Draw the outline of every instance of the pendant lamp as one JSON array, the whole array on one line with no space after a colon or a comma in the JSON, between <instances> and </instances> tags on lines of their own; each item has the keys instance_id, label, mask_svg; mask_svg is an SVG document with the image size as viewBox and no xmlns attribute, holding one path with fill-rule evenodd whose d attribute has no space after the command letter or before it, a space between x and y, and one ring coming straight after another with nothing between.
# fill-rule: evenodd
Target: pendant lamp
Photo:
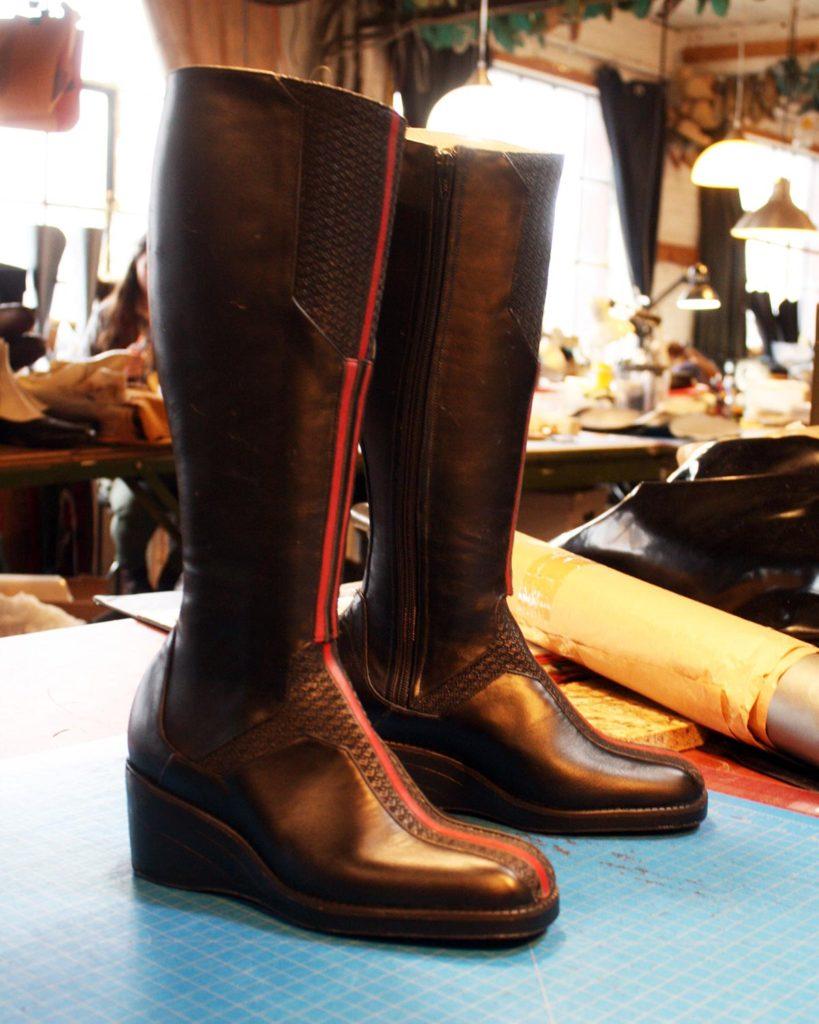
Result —
<instances>
[{"instance_id":1,"label":"pendant lamp","mask_svg":"<svg viewBox=\"0 0 819 1024\"><path fill-rule=\"evenodd\" d=\"M808 214L795 205L790 194L790 181L781 176L774 186L771 197L761 208L744 214L730 232L733 237L743 240L756 240L789 245L799 245L811 239L818 231ZM795 63L798 19L798 0L792 0L790 21L789 60ZM783 135L788 112L789 95L783 107Z\"/></svg>"},{"instance_id":2,"label":"pendant lamp","mask_svg":"<svg viewBox=\"0 0 819 1024\"><path fill-rule=\"evenodd\" d=\"M435 104L428 117L427 128L432 131L455 134L474 140L493 140L497 142L515 143L514 118L510 118L510 111L515 109L515 98L505 87L490 84L487 72L489 0L481 0L479 12L478 58L475 72L467 84L447 93Z\"/></svg>"},{"instance_id":3,"label":"pendant lamp","mask_svg":"<svg viewBox=\"0 0 819 1024\"><path fill-rule=\"evenodd\" d=\"M739 188L747 175L756 169L756 163L762 151L758 144L745 138L741 128L744 91L744 42L740 40L737 83L732 126L725 138L709 146L700 153L691 170L691 182L697 186L715 188Z\"/></svg>"},{"instance_id":4,"label":"pendant lamp","mask_svg":"<svg viewBox=\"0 0 819 1024\"><path fill-rule=\"evenodd\" d=\"M808 215L793 203L790 194L790 182L785 178L780 178L775 185L770 199L758 210L745 213L731 230L732 236L742 240L759 240L789 245L800 244L807 240L817 229Z\"/></svg>"}]
</instances>

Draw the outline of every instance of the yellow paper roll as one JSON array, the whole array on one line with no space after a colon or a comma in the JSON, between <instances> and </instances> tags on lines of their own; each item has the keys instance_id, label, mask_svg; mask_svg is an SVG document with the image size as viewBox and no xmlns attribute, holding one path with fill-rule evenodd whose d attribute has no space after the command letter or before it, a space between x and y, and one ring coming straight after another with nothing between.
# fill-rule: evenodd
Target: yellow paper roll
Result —
<instances>
[{"instance_id":1,"label":"yellow paper roll","mask_svg":"<svg viewBox=\"0 0 819 1024\"><path fill-rule=\"evenodd\" d=\"M769 703L783 674L802 659L819 653L819 649L774 630L747 621L592 562L518 532L513 549L514 596L509 603L528 640L575 661L706 726L750 744L772 746L765 727Z\"/></svg>"}]
</instances>

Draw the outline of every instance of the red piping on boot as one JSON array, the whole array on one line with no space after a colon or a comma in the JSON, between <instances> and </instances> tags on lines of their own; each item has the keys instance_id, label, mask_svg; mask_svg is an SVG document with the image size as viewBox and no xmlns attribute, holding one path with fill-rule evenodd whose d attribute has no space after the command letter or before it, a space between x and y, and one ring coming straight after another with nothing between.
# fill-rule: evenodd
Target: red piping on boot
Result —
<instances>
[{"instance_id":1,"label":"red piping on boot","mask_svg":"<svg viewBox=\"0 0 819 1024\"><path fill-rule=\"evenodd\" d=\"M351 400L359 363L346 359L343 375L333 472L322 554L322 566L316 606L315 641L323 644L323 658L327 669L365 734L398 796L415 817L434 833L468 842L485 849L495 849L512 855L529 864L537 876L544 894L551 893L551 884L544 866L537 857L523 849L488 835L480 837L452 826L441 825L414 798L363 710L342 667L336 659L333 644L328 635L335 632L337 617L337 596L344 529L335 530L341 510L346 524L363 409L372 366L366 368L360 389L351 439L347 438ZM368 351L387 237L400 118L393 117L388 140L384 196L373 270L359 349L359 360L363 359ZM348 442L350 447L345 507L340 505L342 469ZM334 538L338 546L333 593L329 588L333 557ZM332 596L336 606L330 610L327 623L328 600Z\"/></svg>"},{"instance_id":2,"label":"red piping on boot","mask_svg":"<svg viewBox=\"0 0 819 1024\"><path fill-rule=\"evenodd\" d=\"M333 570L338 543L338 525L342 510L341 505L345 459L345 454L350 443L349 430L350 413L354 388L360 365L356 359L347 359L344 363L331 483L322 549L321 568L315 610L315 624L314 641L323 643L332 636L331 626L336 620L336 614L327 606L331 596L337 604L337 593L331 595L331 585L335 577ZM355 458L353 453L351 461Z\"/></svg>"},{"instance_id":3,"label":"red piping on boot","mask_svg":"<svg viewBox=\"0 0 819 1024\"><path fill-rule=\"evenodd\" d=\"M314 638L315 642L324 642L335 634L337 626L337 593L331 593L331 584L338 575L333 572L338 542L339 513L342 509L341 502L342 477L347 451L351 399L358 367L368 352L373 326L373 320L383 268L392 204L395 167L401 118L396 113L391 118L387 147L383 199L370 283L357 360L345 360L343 373L331 485L322 550L321 566L315 612ZM352 440L350 459L354 465L357 449L357 427ZM364 393L361 397L362 407L369 370L364 381ZM332 597L333 608L327 607ZM360 413L356 421L360 426Z\"/></svg>"},{"instance_id":4,"label":"red piping on boot","mask_svg":"<svg viewBox=\"0 0 819 1024\"><path fill-rule=\"evenodd\" d=\"M376 753L382 767L399 797L417 819L433 832L455 839L466 841L479 847L494 849L513 855L529 864L535 872L540 882L543 893L547 895L551 892L550 880L543 865L538 858L526 850L489 835L477 835L459 829L454 826L447 826L436 820L415 800L395 766L390 755L372 726L355 694L343 668L338 662L331 641L323 644L323 654L325 665Z\"/></svg>"},{"instance_id":5,"label":"red piping on boot","mask_svg":"<svg viewBox=\"0 0 819 1024\"><path fill-rule=\"evenodd\" d=\"M341 523L339 529L339 546L333 592L337 599L330 602L329 616L330 620L330 635L335 636L338 631L338 602L337 598L340 586L345 547L357 458L357 453L364 410L373 364L365 362L357 399L352 438L352 450L350 454Z\"/></svg>"}]
</instances>

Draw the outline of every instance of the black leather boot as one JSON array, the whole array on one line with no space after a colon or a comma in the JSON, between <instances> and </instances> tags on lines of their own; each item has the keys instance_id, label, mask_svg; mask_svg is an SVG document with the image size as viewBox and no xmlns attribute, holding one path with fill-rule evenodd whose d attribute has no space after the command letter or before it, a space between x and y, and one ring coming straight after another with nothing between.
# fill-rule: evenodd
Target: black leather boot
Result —
<instances>
[{"instance_id":1,"label":"black leather boot","mask_svg":"<svg viewBox=\"0 0 819 1024\"><path fill-rule=\"evenodd\" d=\"M132 857L137 874L165 884L238 896L303 926L356 935L442 939L506 939L538 934L558 910L552 870L537 850L521 841L447 820L427 803L373 731L338 660L335 643L337 592L356 443L389 236L403 123L391 110L344 91L263 73L199 67L172 75L159 146L149 235L152 320L177 461L184 554L184 597L179 624L139 687L129 726L128 788Z\"/></svg>"},{"instance_id":2,"label":"black leather boot","mask_svg":"<svg viewBox=\"0 0 819 1024\"><path fill-rule=\"evenodd\" d=\"M508 609L510 552L521 482L529 406L536 379L554 200L561 168L556 158L532 154L479 151L460 147L450 151L406 143L373 380L364 421L363 440L371 506L371 545L364 587L342 619L341 655L374 724L435 805L530 830L553 832L599 832L671 829L696 825L706 813L706 795L699 774L680 760L604 740L583 721L531 655Z\"/></svg>"}]
</instances>

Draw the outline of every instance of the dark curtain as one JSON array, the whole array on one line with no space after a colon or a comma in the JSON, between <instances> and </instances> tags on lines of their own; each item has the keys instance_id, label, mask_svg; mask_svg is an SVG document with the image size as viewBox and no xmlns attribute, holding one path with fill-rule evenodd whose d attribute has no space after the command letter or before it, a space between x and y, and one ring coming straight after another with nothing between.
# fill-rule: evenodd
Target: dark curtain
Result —
<instances>
[{"instance_id":1,"label":"dark curtain","mask_svg":"<svg viewBox=\"0 0 819 1024\"><path fill-rule=\"evenodd\" d=\"M665 121L665 85L657 82L636 81L624 82L616 68L605 66L598 70L596 78L607 135L611 146L617 201L632 281L642 294L651 295L656 249L660 196L664 159Z\"/></svg>"},{"instance_id":2,"label":"dark curtain","mask_svg":"<svg viewBox=\"0 0 819 1024\"><path fill-rule=\"evenodd\" d=\"M773 312L769 292L746 292L746 301L747 307L752 312L767 355L772 358L772 343L777 340L782 340L777 319Z\"/></svg>"},{"instance_id":3,"label":"dark curtain","mask_svg":"<svg viewBox=\"0 0 819 1024\"><path fill-rule=\"evenodd\" d=\"M25 269L0 263L0 303L21 303L25 290L27 273Z\"/></svg>"},{"instance_id":4,"label":"dark curtain","mask_svg":"<svg viewBox=\"0 0 819 1024\"><path fill-rule=\"evenodd\" d=\"M784 341L795 342L799 340L799 328L798 305L795 301L783 300L780 305L777 315L777 320L779 325L782 338Z\"/></svg>"},{"instance_id":5,"label":"dark curtain","mask_svg":"<svg viewBox=\"0 0 819 1024\"><path fill-rule=\"evenodd\" d=\"M731 237L730 230L743 214L737 189L700 188L700 226L699 247L700 259L709 267L711 282L721 301L721 307L717 310L695 314L695 346L721 366L728 360L736 360L745 356L746 325L745 256L744 243Z\"/></svg>"},{"instance_id":6,"label":"dark curtain","mask_svg":"<svg viewBox=\"0 0 819 1024\"><path fill-rule=\"evenodd\" d=\"M391 48L391 60L396 90L401 94L404 107L404 115L410 127L424 128L430 112L437 101L448 92L465 84L476 68L477 60L477 47L473 45L461 53L448 49L436 49L428 45L421 37L414 33L408 33Z\"/></svg>"},{"instance_id":7,"label":"dark curtain","mask_svg":"<svg viewBox=\"0 0 819 1024\"><path fill-rule=\"evenodd\" d=\"M768 357L774 369L782 369L777 365L773 352L773 341L797 342L799 338L798 304L789 300L782 300L778 311L774 313L769 292L747 292L746 297L747 307L753 314Z\"/></svg>"}]
</instances>

